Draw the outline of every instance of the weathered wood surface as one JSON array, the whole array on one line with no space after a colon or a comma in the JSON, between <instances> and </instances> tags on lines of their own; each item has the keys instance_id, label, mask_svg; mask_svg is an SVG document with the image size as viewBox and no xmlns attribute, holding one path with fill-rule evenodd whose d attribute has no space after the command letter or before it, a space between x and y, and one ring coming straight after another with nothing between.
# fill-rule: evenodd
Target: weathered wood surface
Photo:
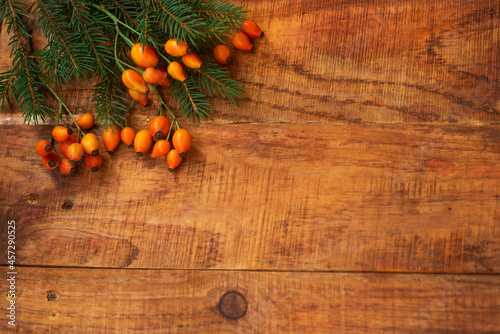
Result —
<instances>
[{"instance_id":1,"label":"weathered wood surface","mask_svg":"<svg viewBox=\"0 0 500 334\"><path fill-rule=\"evenodd\" d=\"M429 275L259 272L133 270L87 269L51 269L34 267L19 269L20 294L17 299L18 311L18 330L22 332L41 333L49 329L54 333L125 333L146 331L152 333L397 333L498 333L500 313L500 288L497 277L469 275ZM227 291L238 291L248 304L244 316L236 320L227 319L220 312L219 301ZM0 307L4 310L8 302L2 297ZM0 328L7 330L6 322L0 321ZM5 289L5 280L1 280L2 291Z\"/></svg>"},{"instance_id":2,"label":"weathered wood surface","mask_svg":"<svg viewBox=\"0 0 500 334\"><path fill-rule=\"evenodd\" d=\"M459 0L452 3L448 0L352 1L325 0L321 1L294 0L256 1L237 1L252 9L252 17L257 20L265 31L265 38L256 42L257 51L253 54L236 51L235 63L231 65L232 75L245 83L248 92L238 108L219 98L214 99L214 122L255 122L390 123L397 122L500 123L500 6L497 0ZM92 105L90 87L80 88L76 83L65 88L64 99L78 113L88 112ZM2 33L0 41L0 69L8 68L10 51L6 35ZM35 33L34 48L42 48L44 42L40 32ZM152 114L154 109L140 108L136 113Z\"/></svg>"},{"instance_id":3,"label":"weathered wood surface","mask_svg":"<svg viewBox=\"0 0 500 334\"><path fill-rule=\"evenodd\" d=\"M492 0L320 1L292 0L262 1L238 1L249 6L266 34L253 54L238 52L230 73L246 84L247 92L239 107L214 97L214 119L199 128L188 127L194 136L194 147L178 172L168 175L164 159L139 158L122 146L111 157L104 152L105 165L99 173L91 173L83 166L74 178L43 169L34 151L35 142L49 135L49 125L38 131L25 127L16 112L0 115L1 209L0 249L6 250L6 219L16 219L17 262L28 267L20 267L18 280L20 332L123 332L146 329L152 332L212 332L457 333L499 332L500 266L500 2ZM248 312L238 320L225 319L216 308L223 293L235 289L248 299ZM63 98L78 115L92 110L90 85L80 87L75 82L63 88ZM153 97L150 107L133 109L131 123L136 129L146 128L157 103ZM10 67L7 37L4 30L0 35L0 70ZM59 303L45 300L48 289L59 293ZM44 42L39 32L34 32L34 48L40 48ZM0 264L6 264L5 252L1 251ZM458 275L462 273L491 275Z\"/></svg>"},{"instance_id":4,"label":"weathered wood surface","mask_svg":"<svg viewBox=\"0 0 500 334\"><path fill-rule=\"evenodd\" d=\"M27 265L157 268L279 269L284 270L349 270L496 273L500 272L500 209L500 133L497 126L469 127L465 126L391 125L225 125L191 127L194 138L194 148L176 173L168 174L165 159L140 158L123 145L111 157L102 151L106 165L99 173L91 173L84 165L74 178L43 169L33 151L34 144L51 130L47 127L38 133L20 126L4 127L0 148L6 168L0 185L10 196L1 201L5 216L18 222L17 237L19 241L18 262ZM26 204L25 197L32 193L39 196L37 204ZM61 209L65 199L74 203L72 210Z\"/></svg>"}]
</instances>

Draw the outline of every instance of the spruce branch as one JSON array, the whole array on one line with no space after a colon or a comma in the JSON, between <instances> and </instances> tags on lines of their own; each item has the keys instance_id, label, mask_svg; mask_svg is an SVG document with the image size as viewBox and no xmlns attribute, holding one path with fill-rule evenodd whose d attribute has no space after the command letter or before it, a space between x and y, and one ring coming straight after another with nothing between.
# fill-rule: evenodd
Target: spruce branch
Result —
<instances>
[{"instance_id":1,"label":"spruce branch","mask_svg":"<svg viewBox=\"0 0 500 334\"><path fill-rule=\"evenodd\" d=\"M179 0L153 0L158 21L163 32L178 41L183 41L192 45L196 45L196 39L204 25L204 24L199 15L193 12L192 6Z\"/></svg>"},{"instance_id":2,"label":"spruce branch","mask_svg":"<svg viewBox=\"0 0 500 334\"><path fill-rule=\"evenodd\" d=\"M66 84L74 77L81 83L81 79L86 79L86 72L90 71L93 69L85 63L80 56L80 52L83 45L70 36L69 30L70 28L66 18L64 7L59 1L43 0L35 0L35 19L38 25L42 30L44 35L48 42L42 51L38 54L42 59L42 64L41 69L44 73L44 77L50 85L52 83L57 87L62 84Z\"/></svg>"},{"instance_id":3,"label":"spruce branch","mask_svg":"<svg viewBox=\"0 0 500 334\"><path fill-rule=\"evenodd\" d=\"M26 10L24 1L6 0L1 5L1 12L0 21L5 21L7 25L7 33L13 32L8 45L12 45L13 64L13 68L7 76L12 75L5 83L5 88L13 87L10 92L14 95L19 103L20 112L24 116L24 120L28 125L32 120L37 127L40 119L44 123L46 117L53 118L53 110L45 106L46 99L38 88L45 85L38 75L40 71L38 64L35 59L30 57L28 51L23 43L29 44L31 37L25 24L21 19L22 17L29 18L29 14ZM2 107L5 102L2 98Z\"/></svg>"},{"instance_id":4,"label":"spruce branch","mask_svg":"<svg viewBox=\"0 0 500 334\"><path fill-rule=\"evenodd\" d=\"M183 117L199 125L200 120L210 118L210 103L206 99L206 95L196 89L196 87L188 80L182 82L175 80L174 81L171 86L171 93L178 102L178 106Z\"/></svg>"},{"instance_id":5,"label":"spruce branch","mask_svg":"<svg viewBox=\"0 0 500 334\"><path fill-rule=\"evenodd\" d=\"M229 77L227 70L212 63L204 62L204 68L192 70L190 72L198 76L195 81L199 82L199 90L206 89L211 97L217 90L223 97L227 98L236 105L237 105L236 99L241 99L245 90L243 84Z\"/></svg>"},{"instance_id":6,"label":"spruce branch","mask_svg":"<svg viewBox=\"0 0 500 334\"><path fill-rule=\"evenodd\" d=\"M0 99L1 109L3 112L6 101L9 111L11 108L10 95L13 95L13 85L16 79L17 74L18 70L11 69L7 71L0 74Z\"/></svg>"},{"instance_id":7,"label":"spruce branch","mask_svg":"<svg viewBox=\"0 0 500 334\"><path fill-rule=\"evenodd\" d=\"M228 28L229 31L237 31L241 28L242 22L248 18L247 11L243 6L237 7L234 2L230 2L211 0L194 0L192 3L193 12L200 14L202 18L204 18L207 23L215 22L217 26L221 25ZM206 28L204 31L215 28Z\"/></svg>"},{"instance_id":8,"label":"spruce branch","mask_svg":"<svg viewBox=\"0 0 500 334\"><path fill-rule=\"evenodd\" d=\"M70 23L78 37L84 44L88 54L86 59L88 59L95 74L105 78L109 74L114 72L112 68L111 69L113 58L109 46L108 47L109 41L104 35L103 30L105 29L110 30L109 23L102 19L98 20L95 14L95 10L91 15L90 9L86 2L81 0L69 0L72 8L72 13Z\"/></svg>"}]
</instances>

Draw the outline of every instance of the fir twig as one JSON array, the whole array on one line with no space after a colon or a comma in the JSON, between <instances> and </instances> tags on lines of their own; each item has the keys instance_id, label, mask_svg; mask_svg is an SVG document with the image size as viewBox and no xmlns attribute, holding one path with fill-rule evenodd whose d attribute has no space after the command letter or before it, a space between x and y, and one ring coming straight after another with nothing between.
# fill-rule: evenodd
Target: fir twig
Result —
<instances>
[{"instance_id":1,"label":"fir twig","mask_svg":"<svg viewBox=\"0 0 500 334\"><path fill-rule=\"evenodd\" d=\"M53 110L45 106L46 98L40 93L39 88L43 83L37 74L41 71L35 59L31 58L26 48L23 44L23 38L27 45L31 38L26 26L22 21L21 17L29 18L29 15L25 8L25 4L23 1L7 0L2 3L1 10L0 21L5 21L7 25L7 33L13 32L8 45L12 45L13 62L12 77L7 80L8 87L15 87L10 91L16 98L19 103L20 111L24 117L24 121L29 125L32 120L37 127L40 120L44 123L46 117L53 118Z\"/></svg>"}]
</instances>

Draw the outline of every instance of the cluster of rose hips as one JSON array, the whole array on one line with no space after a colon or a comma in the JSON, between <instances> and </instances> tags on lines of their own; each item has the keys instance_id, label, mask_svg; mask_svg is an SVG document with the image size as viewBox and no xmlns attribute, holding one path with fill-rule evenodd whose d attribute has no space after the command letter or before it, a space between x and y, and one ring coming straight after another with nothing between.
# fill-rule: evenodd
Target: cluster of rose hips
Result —
<instances>
[{"instance_id":1,"label":"cluster of rose hips","mask_svg":"<svg viewBox=\"0 0 500 334\"><path fill-rule=\"evenodd\" d=\"M44 140L40 140L36 145L36 151L42 158L42 164L49 169L54 169L58 167L62 173L68 175L75 174L79 163L83 157L87 166L95 173L102 165L102 156L99 154L100 142L98 138L95 134L91 133L84 134L83 132L74 134L72 129L68 127L57 125L52 132L52 137L50 141ZM94 118L92 114L88 113L83 115L77 120L79 130L88 130L94 126ZM65 157L62 160L53 147L53 141L57 141L60 153ZM103 135L103 141L107 149L110 144L110 140ZM80 138L80 134L84 135Z\"/></svg>"},{"instance_id":2,"label":"cluster of rose hips","mask_svg":"<svg viewBox=\"0 0 500 334\"><path fill-rule=\"evenodd\" d=\"M150 123L149 130L141 130L137 134L133 128L127 126L121 129L117 126L110 126L103 132L102 140L107 151L112 153L121 141L130 148L134 147L137 155L142 156L148 152L153 145L151 157L156 158L166 155L170 172L179 166L192 144L192 138L188 131L178 126L176 118L172 123L165 117L160 115L155 117ZM84 133L80 130L90 130L94 125L94 118L92 114L88 113L81 116L77 121L77 134L73 134L73 130L68 127L57 125L53 128L51 141L41 140L36 144L36 151L42 158L42 164L49 169L59 168L62 173L68 175L75 174L79 163L83 159L92 172L97 172L102 165L102 157L99 152L100 146L99 138L93 133ZM155 84L163 86L170 86L169 76L182 82L186 81L186 75L183 67L179 62L171 61L167 68L159 62L159 56L153 48L137 43L131 49L131 60L144 71L131 69L122 72L122 81L129 90L129 95L143 105L147 105L149 88L147 84ZM191 49L186 43L170 39L165 43L165 49L168 54L175 57L180 57L184 65L190 68L197 69L202 68L202 61ZM253 20L246 20L242 26L242 32L235 34L232 39L232 43L237 49L250 51L254 49L249 38L261 38L264 33ZM230 49L225 45L217 45L213 51L214 58L221 64L230 64L233 59ZM62 160L53 147L53 141L57 141L60 153L64 156ZM177 129L170 138L170 134L175 121ZM171 142L174 148L171 150Z\"/></svg>"},{"instance_id":3,"label":"cluster of rose hips","mask_svg":"<svg viewBox=\"0 0 500 334\"><path fill-rule=\"evenodd\" d=\"M129 95L134 99L143 105L147 105L149 88L147 84L155 84L163 86L170 86L170 77L183 82L187 79L185 71L180 62L173 61L166 67L159 63L159 55L154 48L138 43L131 48L131 55L132 61L143 69L143 71L131 69L125 70L122 74L122 81L129 90ZM192 51L190 47L184 42L172 38L166 42L164 47L166 52L173 57L181 57L181 61L187 68L198 69L202 67L202 61L198 55ZM262 38L264 34L255 22L251 20L247 20L243 22L241 32L234 35L232 39L232 43L237 49L249 51L253 51L254 47L251 43L249 38ZM221 64L230 64L233 59L231 51L226 45L219 45L214 48L213 53L215 59Z\"/></svg>"},{"instance_id":4,"label":"cluster of rose hips","mask_svg":"<svg viewBox=\"0 0 500 334\"><path fill-rule=\"evenodd\" d=\"M180 128L175 131L171 138L174 149L172 149L169 141L171 126L169 120L163 116L156 116L149 125L149 130L141 130L136 134L133 128L127 126L122 129L118 127L109 127L102 133L102 140L107 151L113 153L121 141L130 148L134 147L137 155L142 156L148 152L154 146L150 157L156 158L166 155L169 172L173 171L182 161L191 147L192 138L189 132L185 129ZM64 157L62 160L49 140L40 140L36 145L36 151L42 158L42 164L49 169L59 168L62 173L68 175L75 174L79 162L84 158L86 164L93 172L97 172L102 165L102 156L98 153L101 145L98 137L92 133L84 134L80 140L71 128L58 125L52 131L52 139L58 142L59 150ZM94 116L90 114L83 114L77 122L81 130L87 130L94 126ZM157 141L153 146L153 138Z\"/></svg>"},{"instance_id":5,"label":"cluster of rose hips","mask_svg":"<svg viewBox=\"0 0 500 334\"><path fill-rule=\"evenodd\" d=\"M157 158L166 155L170 172L179 166L191 146L192 140L190 133L186 129L178 128L173 134L171 138L174 149L172 149L169 140L172 125L165 116L157 116L150 123L149 130L141 130L136 134L134 129L128 126L121 129L117 126L109 127L103 132L102 140L107 151L113 153L121 141L130 148L134 147L138 156L143 156L153 147L151 156ZM41 140L36 144L36 151L42 158L42 164L49 169L59 168L62 173L68 175L75 174L80 161L83 159L92 172L97 172L102 165L102 157L99 152L100 146L99 138L94 133L86 133L80 138L71 128L58 125L53 128L51 141ZM94 126L94 116L89 113L81 116L76 122L81 130L88 130ZM57 141L59 150L64 157L62 160L51 143L52 140ZM153 146L153 137L157 140Z\"/></svg>"}]
</instances>

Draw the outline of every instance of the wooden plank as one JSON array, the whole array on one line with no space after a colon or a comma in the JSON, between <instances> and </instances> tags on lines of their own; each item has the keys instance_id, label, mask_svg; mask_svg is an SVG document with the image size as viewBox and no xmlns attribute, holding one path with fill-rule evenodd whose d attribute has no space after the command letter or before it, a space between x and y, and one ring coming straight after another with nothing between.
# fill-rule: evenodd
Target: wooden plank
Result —
<instances>
[{"instance_id":1,"label":"wooden plank","mask_svg":"<svg viewBox=\"0 0 500 334\"><path fill-rule=\"evenodd\" d=\"M23 265L203 269L337 270L496 273L500 272L500 135L499 126L361 125L290 125L208 125L190 129L194 137L193 149L177 172L168 174L165 159L138 158L129 148L120 146L113 156L103 152L105 166L99 173L91 173L84 165L73 178L43 168L34 152L35 142L50 135L50 127L43 127L40 132L21 126L2 126L0 134L0 159L4 167L0 178L2 218L17 220L18 259ZM38 194L38 202L31 204L25 199L28 194ZM136 120L135 129L145 128L148 119ZM65 200L72 200L72 210L63 210ZM6 238L1 238L0 249L5 249Z\"/></svg>"},{"instance_id":2,"label":"wooden plank","mask_svg":"<svg viewBox=\"0 0 500 334\"><path fill-rule=\"evenodd\" d=\"M292 0L260 1L237 1L252 10L252 16L265 31L265 38L255 42L258 51L253 54L235 52L235 61L231 66L231 75L245 83L248 90L239 108L217 97L213 102L216 123L253 122L392 123L397 122L500 123L500 7L497 0L466 0L454 1L452 6L448 0L361 1L325 0L320 1ZM77 114L88 112L92 107L90 85L80 89L77 83L63 87L63 98ZM8 42L5 30L0 37L0 70L10 67ZM134 113L151 116L155 109L155 97L150 108L137 108ZM34 32L34 47L40 49L45 44L41 32ZM169 96L168 89L164 89L165 96Z\"/></svg>"},{"instance_id":3,"label":"wooden plank","mask_svg":"<svg viewBox=\"0 0 500 334\"><path fill-rule=\"evenodd\" d=\"M385 333L494 333L500 331L500 276L383 274L258 272L235 271L189 271L25 268L18 268L16 310L16 329L20 332L43 333L128 333L140 331L150 333ZM219 304L222 297L229 291L239 292L246 302L246 312L237 320L226 319L220 312ZM245 308L225 308L224 312L236 314ZM5 318L0 323L0 328L6 331L9 327ZM1 298L0 307L5 312L7 298ZM2 291L7 291L6 280L1 280Z\"/></svg>"}]
</instances>

